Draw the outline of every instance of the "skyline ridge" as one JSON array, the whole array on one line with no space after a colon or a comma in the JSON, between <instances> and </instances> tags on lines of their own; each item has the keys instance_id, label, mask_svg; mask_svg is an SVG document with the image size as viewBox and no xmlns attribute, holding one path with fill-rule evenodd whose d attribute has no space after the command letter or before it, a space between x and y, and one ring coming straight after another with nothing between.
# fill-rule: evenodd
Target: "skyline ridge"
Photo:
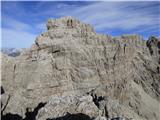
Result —
<instances>
[{"instance_id":1,"label":"skyline ridge","mask_svg":"<svg viewBox=\"0 0 160 120\"><path fill-rule=\"evenodd\" d=\"M125 34L137 34L143 36L145 39L153 35L159 37L160 29L159 31L160 12L158 8L160 6L160 2L157 1L153 2L88 2L83 1L77 2L73 1L65 2L60 1L59 3L54 1L50 2L45 2L43 1L39 2L35 1L31 2L32 1L26 2L6 2L2 1L2 47L26 48L30 47L34 41L37 35L45 31L46 31L45 22L50 18L60 18L64 16L72 16L77 19L85 23L92 25L97 33L104 34L108 34L114 36L119 36Z\"/></svg>"}]
</instances>

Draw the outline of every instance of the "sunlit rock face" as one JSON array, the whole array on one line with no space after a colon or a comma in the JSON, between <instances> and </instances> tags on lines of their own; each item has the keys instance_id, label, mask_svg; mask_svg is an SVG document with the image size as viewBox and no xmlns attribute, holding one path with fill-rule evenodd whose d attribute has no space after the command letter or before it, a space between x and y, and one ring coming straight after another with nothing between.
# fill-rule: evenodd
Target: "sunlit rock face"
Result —
<instances>
[{"instance_id":1,"label":"sunlit rock face","mask_svg":"<svg viewBox=\"0 0 160 120\"><path fill-rule=\"evenodd\" d=\"M4 112L5 113L11 112L25 117L26 107L35 108L39 102L47 102L47 105L41 110L40 110L38 119L42 120L44 118L57 118L60 112L59 109L63 109L63 115L68 112L73 113L84 113L80 110L75 112L77 104L75 100L80 99L77 95L82 97L86 95L86 94L92 96L92 100L88 104L92 109L88 112L83 112L96 120L98 116L104 116L110 118L114 118L122 116L129 118L133 118L136 120L158 120L160 100L160 41L155 37L150 37L148 41L144 41L142 37L137 35L123 35L119 37L113 37L109 35L96 34L92 26L83 23L76 19L71 17L65 17L58 19L49 19L47 23L47 31L38 36L29 50L25 50L18 56L13 58L6 55L2 54L2 86L4 87L5 93L11 96L10 100ZM59 100L67 96L71 96L65 99L70 100L63 105L63 101L59 102L57 113L53 111L53 110L57 109L50 105L54 100L50 98L57 96ZM105 99L103 105L97 98L102 97L108 98L110 102ZM84 103L81 107L85 109L87 108L87 103ZM62 108L70 105L75 109L69 108ZM96 106L96 98L98 103L103 107ZM53 113L48 113L51 108ZM73 104L69 101L73 98ZM94 114L90 115L93 111Z\"/></svg>"}]
</instances>

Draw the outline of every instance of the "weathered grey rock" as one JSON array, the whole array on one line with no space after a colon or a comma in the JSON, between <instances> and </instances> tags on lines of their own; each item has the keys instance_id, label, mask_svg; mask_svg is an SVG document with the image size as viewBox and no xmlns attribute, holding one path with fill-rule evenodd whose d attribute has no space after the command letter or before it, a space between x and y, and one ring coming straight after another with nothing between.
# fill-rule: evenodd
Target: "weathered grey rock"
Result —
<instances>
[{"instance_id":1,"label":"weathered grey rock","mask_svg":"<svg viewBox=\"0 0 160 120\"><path fill-rule=\"evenodd\" d=\"M39 120L44 120L48 118L57 118L63 116L64 116L68 113L76 114L79 113L85 114L92 118L92 117L97 116L98 116L99 112L98 108L96 106L92 100L92 97L90 96L60 96L62 97L55 96L51 96L51 98L45 107L40 110L38 115L37 118Z\"/></svg>"},{"instance_id":2,"label":"weathered grey rock","mask_svg":"<svg viewBox=\"0 0 160 120\"><path fill-rule=\"evenodd\" d=\"M104 117L98 117L93 120L109 120Z\"/></svg>"},{"instance_id":3,"label":"weathered grey rock","mask_svg":"<svg viewBox=\"0 0 160 120\"><path fill-rule=\"evenodd\" d=\"M38 36L30 49L25 51L19 56L14 58L2 54L2 84L5 90L11 97L10 101L4 113L16 113L24 117L27 107L35 108L39 102L48 102L44 109L40 110L48 109L48 111L41 115L39 119L44 118L55 117L63 115L69 110L71 114L81 112L91 116L89 112L93 112L93 116L97 118L97 110L101 111L100 116L105 116L107 111L110 118L118 117L122 115L131 118L146 120L159 120L160 90L160 53L159 41L156 37L151 37L148 42L144 41L142 37L137 35L123 35L120 37L111 37L113 36L96 34L91 26L83 23L71 17L66 17L58 19L50 19L47 24L47 31ZM81 99L88 93L90 94L91 90L98 97L104 97L109 99L109 101L106 100L98 101L99 107L92 101L89 102L89 97L85 97L84 103L80 106L76 104L75 96L79 95ZM57 102L50 99L54 96L58 96L58 99L67 100L57 106L58 107L51 106L50 102ZM69 103L73 103L72 108L68 106ZM66 102L74 98L73 102ZM62 97L66 95L66 99ZM78 108L78 112L74 110ZM55 110L58 112L50 112ZM90 111L86 108L92 109ZM86 104L88 100L89 104Z\"/></svg>"}]
</instances>

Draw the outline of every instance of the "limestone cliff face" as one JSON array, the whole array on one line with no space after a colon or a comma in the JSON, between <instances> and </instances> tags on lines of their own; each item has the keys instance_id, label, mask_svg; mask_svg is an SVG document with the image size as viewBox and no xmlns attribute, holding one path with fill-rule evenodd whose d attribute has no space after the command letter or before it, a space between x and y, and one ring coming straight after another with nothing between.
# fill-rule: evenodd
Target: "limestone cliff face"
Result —
<instances>
[{"instance_id":1,"label":"limestone cliff face","mask_svg":"<svg viewBox=\"0 0 160 120\"><path fill-rule=\"evenodd\" d=\"M141 36L135 35L125 35L118 37L114 37L107 35L96 34L94 30L90 25L82 23L74 18L70 17L65 17L58 19L49 19L47 25L47 31L38 36L31 48L22 53L20 56L14 58L2 54L2 84L7 94L11 95L10 101L5 111L6 112L16 113L24 116L25 110L28 106L34 108L38 103L51 101L50 97L58 96L60 97L73 95L73 96L90 94L94 100L93 94L99 97L106 97L109 99L114 101L113 104L107 104L108 108L104 111L108 111L108 116L114 117L122 115L126 116L128 118L132 118L146 120L159 120L160 90L160 42L157 38L151 37L146 43ZM48 116L54 118L58 115L53 113ZM97 117L98 113L94 112L93 117ZM48 112L43 112L44 116L47 116ZM45 119L41 114L42 118L38 119ZM115 108L115 104L119 104ZM49 106L50 102L46 104ZM62 109L64 110L68 111L68 109ZM96 107L93 111L96 111ZM73 110L69 111L72 113Z\"/></svg>"}]
</instances>

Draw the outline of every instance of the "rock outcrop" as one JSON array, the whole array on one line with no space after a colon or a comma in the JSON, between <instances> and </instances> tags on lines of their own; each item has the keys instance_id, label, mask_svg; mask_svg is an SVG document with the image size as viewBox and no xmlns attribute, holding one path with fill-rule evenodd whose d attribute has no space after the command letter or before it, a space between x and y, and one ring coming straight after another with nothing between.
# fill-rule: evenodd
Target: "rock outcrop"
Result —
<instances>
[{"instance_id":1,"label":"rock outcrop","mask_svg":"<svg viewBox=\"0 0 160 120\"><path fill-rule=\"evenodd\" d=\"M140 120L157 120L160 118L159 114L160 110L160 39L151 36L147 42L140 36L136 35L123 35L119 37L113 37L109 35L105 35L97 34L90 25L82 23L77 19L70 17L65 17L58 19L49 19L47 25L47 31L38 36L31 48L14 58L6 55L2 54L2 85L6 93L10 95L10 100L3 114L11 113L20 115L25 119L26 108L30 107L32 109L36 107L38 103L47 102L47 103L43 108L38 111L37 120L54 119L64 116L65 119L67 115L74 117L69 114L78 114L80 117L84 113L86 118L102 119L116 119L120 120L122 118Z\"/></svg>"}]
</instances>

